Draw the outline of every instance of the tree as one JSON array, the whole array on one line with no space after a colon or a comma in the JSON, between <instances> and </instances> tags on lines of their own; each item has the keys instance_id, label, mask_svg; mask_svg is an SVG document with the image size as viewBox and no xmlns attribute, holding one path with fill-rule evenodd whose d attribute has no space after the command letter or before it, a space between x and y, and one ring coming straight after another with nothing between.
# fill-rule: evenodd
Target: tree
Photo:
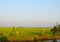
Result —
<instances>
[{"instance_id":1,"label":"tree","mask_svg":"<svg viewBox=\"0 0 60 42\"><path fill-rule=\"evenodd\" d=\"M58 25L58 30L60 33L60 25Z\"/></svg>"},{"instance_id":2,"label":"tree","mask_svg":"<svg viewBox=\"0 0 60 42\"><path fill-rule=\"evenodd\" d=\"M53 32L53 36L55 36L57 32L57 29L55 25L53 29L51 29L51 32Z\"/></svg>"},{"instance_id":3,"label":"tree","mask_svg":"<svg viewBox=\"0 0 60 42\"><path fill-rule=\"evenodd\" d=\"M53 29L51 29L51 32L53 32L53 36L55 36L57 32L58 31L56 26L55 25ZM53 39L53 42L57 42L56 38L54 41Z\"/></svg>"}]
</instances>

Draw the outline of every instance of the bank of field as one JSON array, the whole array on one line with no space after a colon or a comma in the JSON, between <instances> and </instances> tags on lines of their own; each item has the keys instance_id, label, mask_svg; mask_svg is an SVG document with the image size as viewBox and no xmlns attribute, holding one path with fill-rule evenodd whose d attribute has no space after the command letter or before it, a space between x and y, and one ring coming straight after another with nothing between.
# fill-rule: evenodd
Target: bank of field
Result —
<instances>
[{"instance_id":1,"label":"bank of field","mask_svg":"<svg viewBox=\"0 0 60 42\"><path fill-rule=\"evenodd\" d=\"M16 32L17 31L19 36L26 36L27 37L32 36L36 36L44 34L45 35L52 35L51 28L45 27L47 28L43 28L33 27L23 27L17 28L15 29L17 30L15 32L13 28L14 27L0 27L0 33L2 33L6 36L9 36L10 34L10 33L14 35L18 35L17 34Z\"/></svg>"}]
</instances>

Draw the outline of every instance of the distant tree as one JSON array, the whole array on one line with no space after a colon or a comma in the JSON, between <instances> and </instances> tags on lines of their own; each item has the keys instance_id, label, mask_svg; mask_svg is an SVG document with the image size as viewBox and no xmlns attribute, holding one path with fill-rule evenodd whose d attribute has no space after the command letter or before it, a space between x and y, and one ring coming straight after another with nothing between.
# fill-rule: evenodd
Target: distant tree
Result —
<instances>
[{"instance_id":1,"label":"distant tree","mask_svg":"<svg viewBox=\"0 0 60 42\"><path fill-rule=\"evenodd\" d=\"M12 28L15 29L15 27Z\"/></svg>"},{"instance_id":2,"label":"distant tree","mask_svg":"<svg viewBox=\"0 0 60 42\"><path fill-rule=\"evenodd\" d=\"M51 32L53 32L53 29L51 29Z\"/></svg>"},{"instance_id":3,"label":"distant tree","mask_svg":"<svg viewBox=\"0 0 60 42\"><path fill-rule=\"evenodd\" d=\"M58 25L58 29L60 33L60 25Z\"/></svg>"},{"instance_id":4,"label":"distant tree","mask_svg":"<svg viewBox=\"0 0 60 42\"><path fill-rule=\"evenodd\" d=\"M57 32L58 31L56 26L55 25L53 29L51 29L51 32L53 32L53 36L55 36ZM57 42L56 38L54 41L53 39L53 42Z\"/></svg>"},{"instance_id":5,"label":"distant tree","mask_svg":"<svg viewBox=\"0 0 60 42\"><path fill-rule=\"evenodd\" d=\"M51 29L51 32L53 32L53 36L55 36L57 32L57 29L55 25L53 29Z\"/></svg>"}]
</instances>

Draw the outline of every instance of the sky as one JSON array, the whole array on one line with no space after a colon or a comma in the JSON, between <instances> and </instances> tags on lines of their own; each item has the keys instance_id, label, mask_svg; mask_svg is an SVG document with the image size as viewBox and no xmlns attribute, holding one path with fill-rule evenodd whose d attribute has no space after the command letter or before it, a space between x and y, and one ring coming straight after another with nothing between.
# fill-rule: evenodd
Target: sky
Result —
<instances>
[{"instance_id":1,"label":"sky","mask_svg":"<svg viewBox=\"0 0 60 42\"><path fill-rule=\"evenodd\" d=\"M0 0L0 26L16 26L21 27L19 26L26 27L51 27L55 25L57 21L59 25L60 23L60 0Z\"/></svg>"}]
</instances>

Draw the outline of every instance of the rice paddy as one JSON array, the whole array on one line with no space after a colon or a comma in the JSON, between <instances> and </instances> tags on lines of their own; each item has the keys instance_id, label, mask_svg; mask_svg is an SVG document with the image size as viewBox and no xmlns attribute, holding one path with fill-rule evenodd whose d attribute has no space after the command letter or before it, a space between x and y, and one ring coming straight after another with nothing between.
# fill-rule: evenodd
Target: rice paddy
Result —
<instances>
[{"instance_id":1,"label":"rice paddy","mask_svg":"<svg viewBox=\"0 0 60 42\"><path fill-rule=\"evenodd\" d=\"M52 28L48 28L47 26L47 28L35 27L19 27L21 28L16 27L16 31L15 29L12 28L14 27L0 27L0 33L3 33L5 36L9 36L10 33L15 35L26 36L35 36L39 34L51 35L52 34L51 29ZM39 33L37 34L34 33Z\"/></svg>"}]
</instances>

